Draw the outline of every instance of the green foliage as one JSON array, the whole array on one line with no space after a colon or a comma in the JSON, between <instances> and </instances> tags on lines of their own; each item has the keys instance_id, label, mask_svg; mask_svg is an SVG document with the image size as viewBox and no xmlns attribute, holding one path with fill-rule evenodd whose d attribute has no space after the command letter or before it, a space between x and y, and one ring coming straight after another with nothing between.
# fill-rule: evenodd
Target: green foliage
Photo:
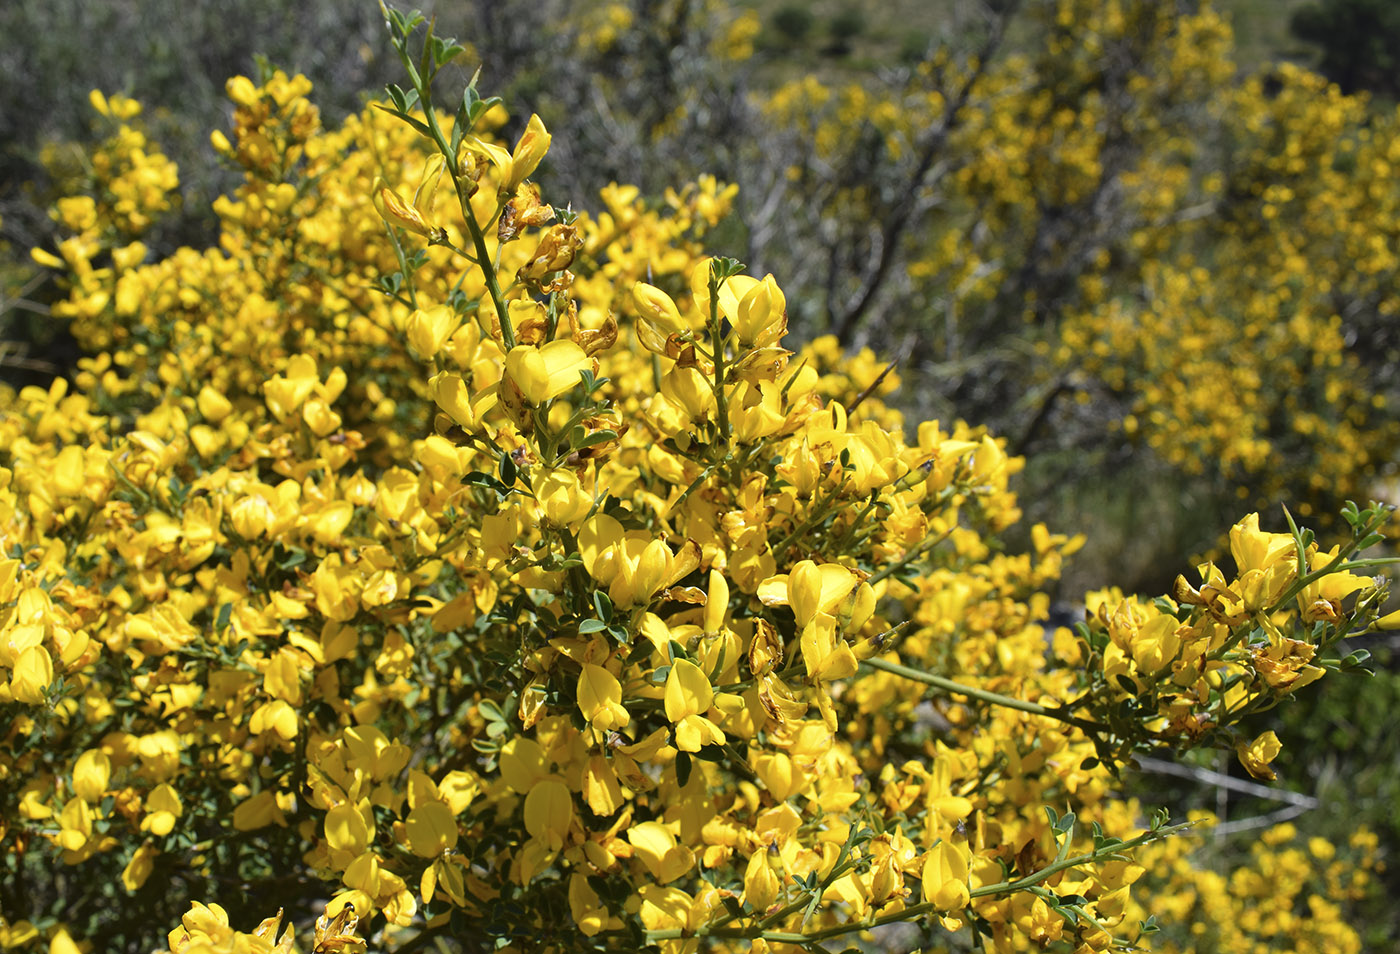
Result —
<instances>
[{"instance_id":1,"label":"green foliage","mask_svg":"<svg viewBox=\"0 0 1400 954\"><path fill-rule=\"evenodd\" d=\"M774 11L770 21L773 27L787 43L800 43L805 41L816 23L816 17L806 4L787 4Z\"/></svg>"},{"instance_id":2,"label":"green foliage","mask_svg":"<svg viewBox=\"0 0 1400 954\"><path fill-rule=\"evenodd\" d=\"M1390 99L1400 98L1400 6L1391 0L1320 0L1297 9L1289 19L1289 30L1295 38L1320 49L1319 70L1348 93L1369 90Z\"/></svg>"},{"instance_id":3,"label":"green foliage","mask_svg":"<svg viewBox=\"0 0 1400 954\"><path fill-rule=\"evenodd\" d=\"M828 43L824 52L835 55L846 55L850 53L854 40L864 32L866 25L866 18L859 9L848 7L842 9L832 16L827 25Z\"/></svg>"}]
</instances>

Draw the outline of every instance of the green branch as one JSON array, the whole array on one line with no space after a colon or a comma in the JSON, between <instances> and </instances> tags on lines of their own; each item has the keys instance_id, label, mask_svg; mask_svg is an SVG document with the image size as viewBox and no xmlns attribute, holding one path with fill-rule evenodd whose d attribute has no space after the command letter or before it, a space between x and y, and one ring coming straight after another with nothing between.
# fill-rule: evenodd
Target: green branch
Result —
<instances>
[{"instance_id":1,"label":"green branch","mask_svg":"<svg viewBox=\"0 0 1400 954\"><path fill-rule=\"evenodd\" d=\"M946 692L979 700L991 704L1049 718L1078 728L1092 736L1101 734L1107 728L1099 723L1071 716L1063 706L1053 708L970 686L949 679L896 663L875 658L862 661L861 666L882 671L941 689Z\"/></svg>"}]
</instances>

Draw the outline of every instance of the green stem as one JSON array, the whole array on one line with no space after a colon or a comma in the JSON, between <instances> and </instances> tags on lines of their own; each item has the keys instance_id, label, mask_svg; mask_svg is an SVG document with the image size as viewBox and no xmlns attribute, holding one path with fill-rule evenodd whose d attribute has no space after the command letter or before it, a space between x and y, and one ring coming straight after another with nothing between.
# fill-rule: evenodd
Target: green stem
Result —
<instances>
[{"instance_id":1,"label":"green stem","mask_svg":"<svg viewBox=\"0 0 1400 954\"><path fill-rule=\"evenodd\" d=\"M1071 716L1061 707L1053 708L959 683L953 680L882 659L874 658L862 661L861 665L936 687L950 693L976 699L991 704L1053 719L1080 729L1091 736L1101 734L1106 728L1095 722Z\"/></svg>"},{"instance_id":2,"label":"green stem","mask_svg":"<svg viewBox=\"0 0 1400 954\"><path fill-rule=\"evenodd\" d=\"M408 268L407 260L400 241L393 225L387 229L399 267L400 272L407 287L412 308L417 309L418 305L415 286Z\"/></svg>"},{"instance_id":3,"label":"green stem","mask_svg":"<svg viewBox=\"0 0 1400 954\"><path fill-rule=\"evenodd\" d=\"M1265 612L1271 614L1294 598L1306 587L1317 580L1331 573L1358 567L1392 565L1400 562L1400 558L1373 558L1346 563L1347 559L1359 549L1362 542L1384 524L1389 514L1385 512L1367 523L1362 529L1355 531L1352 540L1340 549L1335 557L1325 566L1297 579Z\"/></svg>"},{"instance_id":4,"label":"green stem","mask_svg":"<svg viewBox=\"0 0 1400 954\"><path fill-rule=\"evenodd\" d=\"M714 345L713 365L714 369L714 391L717 403L717 417L724 455L728 456L731 430L729 421L727 398L724 387L725 371L724 352L725 348L718 308L719 283L716 278L713 263L709 280L709 327Z\"/></svg>"},{"instance_id":5,"label":"green stem","mask_svg":"<svg viewBox=\"0 0 1400 954\"><path fill-rule=\"evenodd\" d=\"M507 351L513 349L516 343L514 333L497 275L495 264L486 245L484 233L475 219L468 196L455 176L453 180L458 182L457 189L460 204L480 262L487 289L498 314L503 342ZM486 262L493 262L488 268Z\"/></svg>"},{"instance_id":6,"label":"green stem","mask_svg":"<svg viewBox=\"0 0 1400 954\"><path fill-rule=\"evenodd\" d=\"M1267 612L1272 613L1292 599L1307 586L1319 579L1333 572L1350 571L1357 568L1391 566L1400 564L1400 557L1379 557L1356 560L1339 565L1340 558L1331 562L1326 566L1310 573L1296 581L1274 605Z\"/></svg>"},{"instance_id":7,"label":"green stem","mask_svg":"<svg viewBox=\"0 0 1400 954\"><path fill-rule=\"evenodd\" d=\"M408 58L400 52L417 89L427 125L452 177L461 210L476 251L476 256L484 277L486 286L497 312L503 340L507 351L515 347L515 338L495 268L486 264L492 261L483 230L477 221L470 202L470 197L461 178L457 157L441 128L431 101L430 90L413 68Z\"/></svg>"}]
</instances>

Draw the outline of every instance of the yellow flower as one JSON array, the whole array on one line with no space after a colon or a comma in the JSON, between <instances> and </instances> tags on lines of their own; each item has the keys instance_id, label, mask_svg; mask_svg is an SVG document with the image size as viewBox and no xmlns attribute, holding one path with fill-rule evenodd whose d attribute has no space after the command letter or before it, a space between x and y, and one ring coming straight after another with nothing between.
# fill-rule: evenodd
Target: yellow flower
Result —
<instances>
[{"instance_id":1,"label":"yellow flower","mask_svg":"<svg viewBox=\"0 0 1400 954\"><path fill-rule=\"evenodd\" d=\"M583 518L593 506L593 499L584 490L575 471L564 468L556 468L545 473L536 479L534 490L545 518L557 526L567 526Z\"/></svg>"},{"instance_id":2,"label":"yellow flower","mask_svg":"<svg viewBox=\"0 0 1400 954\"><path fill-rule=\"evenodd\" d=\"M835 618L825 613L816 616L803 628L800 642L809 680L813 682L838 680L848 678L856 672L858 663L850 647L837 631Z\"/></svg>"},{"instance_id":3,"label":"yellow flower","mask_svg":"<svg viewBox=\"0 0 1400 954\"><path fill-rule=\"evenodd\" d=\"M368 817L368 811L362 811L354 805L343 803L328 810L324 820L324 830L327 843L333 850L344 852L352 856L359 856L365 852L373 835L374 830Z\"/></svg>"},{"instance_id":4,"label":"yellow flower","mask_svg":"<svg viewBox=\"0 0 1400 954\"><path fill-rule=\"evenodd\" d=\"M813 560L803 560L796 564L787 576L774 576L763 581L758 588L758 596L765 605L790 605L799 627L805 627L819 613L831 614L856 586L860 580L852 570L838 564L827 563L818 565Z\"/></svg>"},{"instance_id":5,"label":"yellow flower","mask_svg":"<svg viewBox=\"0 0 1400 954\"><path fill-rule=\"evenodd\" d=\"M468 431L480 430L484 415L498 402L495 387L482 389L475 395L470 395L465 382L460 374L449 372L441 372L430 379L429 386L435 403L454 423Z\"/></svg>"},{"instance_id":6,"label":"yellow flower","mask_svg":"<svg viewBox=\"0 0 1400 954\"><path fill-rule=\"evenodd\" d=\"M134 893L142 887L154 871L154 860L160 854L151 842L145 842L134 853L122 872L121 879L128 893Z\"/></svg>"},{"instance_id":7,"label":"yellow flower","mask_svg":"<svg viewBox=\"0 0 1400 954\"><path fill-rule=\"evenodd\" d=\"M707 744L723 744L727 738L718 726L702 715L711 708L714 697L713 689L703 670L687 660L679 659L673 665L665 683L664 704L667 719L675 725L676 748L684 752L697 752Z\"/></svg>"},{"instance_id":8,"label":"yellow flower","mask_svg":"<svg viewBox=\"0 0 1400 954\"><path fill-rule=\"evenodd\" d=\"M628 831L628 839L633 846L636 855L645 865L657 884L666 884L679 878L694 866L695 858L690 849L677 843L676 836L668 826L656 821L647 821L634 826Z\"/></svg>"},{"instance_id":9,"label":"yellow flower","mask_svg":"<svg viewBox=\"0 0 1400 954\"><path fill-rule=\"evenodd\" d=\"M926 855L922 871L923 898L941 911L955 911L966 907L970 900L969 877L969 854L965 846L958 846L945 838Z\"/></svg>"},{"instance_id":10,"label":"yellow flower","mask_svg":"<svg viewBox=\"0 0 1400 954\"><path fill-rule=\"evenodd\" d=\"M150 792L145 799L145 815L141 823L141 830L149 831L157 836L163 837L172 831L176 820L182 813L181 800L173 787L167 783L162 783Z\"/></svg>"},{"instance_id":11,"label":"yellow flower","mask_svg":"<svg viewBox=\"0 0 1400 954\"><path fill-rule=\"evenodd\" d=\"M741 346L761 348L774 344L784 336L787 330L786 309L786 298L770 273L748 291L739 302L734 327Z\"/></svg>"},{"instance_id":12,"label":"yellow flower","mask_svg":"<svg viewBox=\"0 0 1400 954\"><path fill-rule=\"evenodd\" d=\"M724 625L730 596L730 589L727 581L720 570L712 568L709 573L709 584L705 602L704 621L703 630L709 634L718 633Z\"/></svg>"},{"instance_id":13,"label":"yellow flower","mask_svg":"<svg viewBox=\"0 0 1400 954\"><path fill-rule=\"evenodd\" d=\"M756 912L760 914L766 913L776 899L780 886L780 882L770 863L766 847L760 847L751 855L745 871L742 901L747 904Z\"/></svg>"},{"instance_id":14,"label":"yellow flower","mask_svg":"<svg viewBox=\"0 0 1400 954\"><path fill-rule=\"evenodd\" d=\"M631 719L621 701L622 693L620 681L611 673L599 665L584 663L577 684L578 705L585 719L596 728L603 731L624 728Z\"/></svg>"},{"instance_id":15,"label":"yellow flower","mask_svg":"<svg viewBox=\"0 0 1400 954\"><path fill-rule=\"evenodd\" d=\"M540 840L553 852L561 848L574 818L574 810L572 796L567 786L557 778L548 778L541 781L531 789L525 800L524 819L527 832L533 837Z\"/></svg>"},{"instance_id":16,"label":"yellow flower","mask_svg":"<svg viewBox=\"0 0 1400 954\"><path fill-rule=\"evenodd\" d=\"M1374 625L1376 629L1400 629L1400 610L1396 610L1377 619Z\"/></svg>"},{"instance_id":17,"label":"yellow flower","mask_svg":"<svg viewBox=\"0 0 1400 954\"><path fill-rule=\"evenodd\" d=\"M621 930L622 922L616 915L611 915L589 883L585 875L576 872L570 875L568 896L571 915L582 933L587 937L593 937L605 930Z\"/></svg>"},{"instance_id":18,"label":"yellow flower","mask_svg":"<svg viewBox=\"0 0 1400 954\"><path fill-rule=\"evenodd\" d=\"M614 517L599 513L588 519L580 529L578 543L585 567L593 578L609 587L609 596L616 606L628 607L649 602L662 587L670 585L699 567L701 549L692 541L687 541L675 555L664 542L643 531L623 532L621 525Z\"/></svg>"},{"instance_id":19,"label":"yellow flower","mask_svg":"<svg viewBox=\"0 0 1400 954\"><path fill-rule=\"evenodd\" d=\"M538 115L532 114L513 152L510 174L507 183L508 191L514 192L516 187L534 172L549 149L552 139Z\"/></svg>"},{"instance_id":20,"label":"yellow flower","mask_svg":"<svg viewBox=\"0 0 1400 954\"><path fill-rule=\"evenodd\" d=\"M473 140L476 146L486 153L498 170L501 179L500 192L502 196L513 196L520 184L533 173L547 152L552 138L537 115L533 113L512 154L495 144L477 138Z\"/></svg>"},{"instance_id":21,"label":"yellow flower","mask_svg":"<svg viewBox=\"0 0 1400 954\"><path fill-rule=\"evenodd\" d=\"M299 732L299 719L297 711L284 699L275 699L259 706L253 713L248 722L249 731L258 736L269 731L274 732L284 740L292 740Z\"/></svg>"},{"instance_id":22,"label":"yellow flower","mask_svg":"<svg viewBox=\"0 0 1400 954\"><path fill-rule=\"evenodd\" d=\"M232 820L234 828L239 831L249 831L275 824L283 827L286 823L284 814L273 792L269 790L265 790L239 803L234 809Z\"/></svg>"},{"instance_id":23,"label":"yellow flower","mask_svg":"<svg viewBox=\"0 0 1400 954\"><path fill-rule=\"evenodd\" d=\"M284 374L275 376L264 385L264 393L267 406L279 420L284 420L297 410L315 390L319 382L316 360L309 355L299 354L290 358L286 364Z\"/></svg>"},{"instance_id":24,"label":"yellow flower","mask_svg":"<svg viewBox=\"0 0 1400 954\"><path fill-rule=\"evenodd\" d=\"M500 755L500 776L509 788L519 794L525 794L531 791L537 783L548 777L548 761L543 749L537 741L517 735L503 746Z\"/></svg>"},{"instance_id":25,"label":"yellow flower","mask_svg":"<svg viewBox=\"0 0 1400 954\"><path fill-rule=\"evenodd\" d=\"M342 903L333 917L330 910L338 904L333 900L327 907L325 913L315 921L312 954L363 954L367 944L357 935L358 915L353 904ZM283 941L290 951L290 923Z\"/></svg>"},{"instance_id":26,"label":"yellow flower","mask_svg":"<svg viewBox=\"0 0 1400 954\"><path fill-rule=\"evenodd\" d=\"M683 319L674 301L662 290L646 283L640 282L633 286L633 300L642 319L654 325L665 335L683 333L691 329L691 324Z\"/></svg>"},{"instance_id":27,"label":"yellow flower","mask_svg":"<svg viewBox=\"0 0 1400 954\"><path fill-rule=\"evenodd\" d=\"M1249 743L1240 742L1236 746L1236 753L1241 763L1252 776L1261 780L1274 781L1277 777L1269 763L1281 752L1281 745L1274 731L1270 730L1262 734Z\"/></svg>"},{"instance_id":28,"label":"yellow flower","mask_svg":"<svg viewBox=\"0 0 1400 954\"><path fill-rule=\"evenodd\" d=\"M716 406L716 396L710 381L696 368L676 365L667 372L661 381L661 392L672 404L681 409L690 420L692 428L698 422L707 419Z\"/></svg>"},{"instance_id":29,"label":"yellow flower","mask_svg":"<svg viewBox=\"0 0 1400 954\"><path fill-rule=\"evenodd\" d=\"M405 326L408 342L413 351L421 358L429 360L435 357L447 341L460 325L460 318L450 306L443 304L439 304L426 309L417 309L410 314Z\"/></svg>"},{"instance_id":30,"label":"yellow flower","mask_svg":"<svg viewBox=\"0 0 1400 954\"><path fill-rule=\"evenodd\" d=\"M538 406L567 392L580 383L580 372L594 369L593 363L576 342L561 339L549 342L539 348L523 345L513 348L505 358L505 374L519 389L529 403Z\"/></svg>"},{"instance_id":31,"label":"yellow flower","mask_svg":"<svg viewBox=\"0 0 1400 954\"><path fill-rule=\"evenodd\" d=\"M442 801L432 800L423 803L412 809L405 823L410 848L417 856L427 858L436 857L454 846L459 838L455 818L449 806Z\"/></svg>"},{"instance_id":32,"label":"yellow flower","mask_svg":"<svg viewBox=\"0 0 1400 954\"><path fill-rule=\"evenodd\" d=\"M380 188L376 194L375 204L382 217L391 225L397 226L432 240L440 240L446 237L443 230L428 223L416 208L395 191L386 186Z\"/></svg>"},{"instance_id":33,"label":"yellow flower","mask_svg":"<svg viewBox=\"0 0 1400 954\"><path fill-rule=\"evenodd\" d=\"M1291 535L1259 531L1258 513L1251 513L1231 528L1229 535L1231 553L1241 575L1250 570L1267 570L1283 559L1291 558L1295 552L1295 542Z\"/></svg>"},{"instance_id":34,"label":"yellow flower","mask_svg":"<svg viewBox=\"0 0 1400 954\"><path fill-rule=\"evenodd\" d=\"M45 701L47 688L53 682L54 674L52 660L47 650L42 646L31 646L20 653L12 671L9 688L15 700L30 704L41 704Z\"/></svg>"},{"instance_id":35,"label":"yellow flower","mask_svg":"<svg viewBox=\"0 0 1400 954\"><path fill-rule=\"evenodd\" d=\"M79 797L74 797L65 804L59 816L60 830L57 840L61 848L70 852L77 852L82 850L92 835L92 812L86 801Z\"/></svg>"},{"instance_id":36,"label":"yellow flower","mask_svg":"<svg viewBox=\"0 0 1400 954\"><path fill-rule=\"evenodd\" d=\"M106 791L112 769L110 757L103 751L95 749L86 751L78 758L73 771L73 788L75 793L92 805L101 801Z\"/></svg>"},{"instance_id":37,"label":"yellow flower","mask_svg":"<svg viewBox=\"0 0 1400 954\"><path fill-rule=\"evenodd\" d=\"M201 415L211 424L217 424L231 413L232 405L224 394L205 384L197 395L196 402Z\"/></svg>"}]
</instances>

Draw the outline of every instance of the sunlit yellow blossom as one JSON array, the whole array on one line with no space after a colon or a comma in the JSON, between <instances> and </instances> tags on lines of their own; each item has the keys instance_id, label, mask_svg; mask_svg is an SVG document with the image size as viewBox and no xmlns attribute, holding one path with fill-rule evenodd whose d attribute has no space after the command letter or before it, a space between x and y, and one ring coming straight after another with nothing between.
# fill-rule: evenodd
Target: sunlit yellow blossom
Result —
<instances>
[{"instance_id":1,"label":"sunlit yellow blossom","mask_svg":"<svg viewBox=\"0 0 1400 954\"><path fill-rule=\"evenodd\" d=\"M592 362L574 341L560 339L548 343L539 348L521 345L513 349L506 356L504 368L507 378L517 386L531 404L540 405L567 392L580 383L580 372L592 369Z\"/></svg>"},{"instance_id":2,"label":"sunlit yellow blossom","mask_svg":"<svg viewBox=\"0 0 1400 954\"><path fill-rule=\"evenodd\" d=\"M924 898L942 911L958 911L969 903L969 879L968 856L966 848L945 839L928 852L923 865L922 880Z\"/></svg>"},{"instance_id":3,"label":"sunlit yellow blossom","mask_svg":"<svg viewBox=\"0 0 1400 954\"><path fill-rule=\"evenodd\" d=\"M421 857L434 857L453 847L457 843L458 832L454 816L448 805L440 801L426 801L412 810L405 823L411 850Z\"/></svg>"},{"instance_id":4,"label":"sunlit yellow blossom","mask_svg":"<svg viewBox=\"0 0 1400 954\"><path fill-rule=\"evenodd\" d=\"M711 708L714 696L713 688L702 670L687 660L678 660L673 665L665 683L664 702L667 719L675 724L676 747L684 752L696 752L706 745L725 743L725 734L703 714Z\"/></svg>"},{"instance_id":5,"label":"sunlit yellow blossom","mask_svg":"<svg viewBox=\"0 0 1400 954\"><path fill-rule=\"evenodd\" d=\"M1276 774L1269 764L1281 750L1281 745L1274 732L1270 730L1262 734L1249 743L1240 742L1235 748L1240 762L1253 777L1268 781L1275 781Z\"/></svg>"},{"instance_id":6,"label":"sunlit yellow blossom","mask_svg":"<svg viewBox=\"0 0 1400 954\"><path fill-rule=\"evenodd\" d=\"M105 793L111 777L112 766L109 756L101 750L89 750L81 755L75 764L73 772L73 786L76 793L89 803L98 803Z\"/></svg>"},{"instance_id":7,"label":"sunlit yellow blossom","mask_svg":"<svg viewBox=\"0 0 1400 954\"><path fill-rule=\"evenodd\" d=\"M585 718L596 728L604 731L626 726L630 718L622 702L622 690L618 679L602 667L594 664L584 664L578 682L578 704Z\"/></svg>"},{"instance_id":8,"label":"sunlit yellow blossom","mask_svg":"<svg viewBox=\"0 0 1400 954\"><path fill-rule=\"evenodd\" d=\"M135 893L145 884L154 870L154 862L159 853L152 843L147 842L141 845L134 853L122 873L121 877L123 885L128 893Z\"/></svg>"}]
</instances>

